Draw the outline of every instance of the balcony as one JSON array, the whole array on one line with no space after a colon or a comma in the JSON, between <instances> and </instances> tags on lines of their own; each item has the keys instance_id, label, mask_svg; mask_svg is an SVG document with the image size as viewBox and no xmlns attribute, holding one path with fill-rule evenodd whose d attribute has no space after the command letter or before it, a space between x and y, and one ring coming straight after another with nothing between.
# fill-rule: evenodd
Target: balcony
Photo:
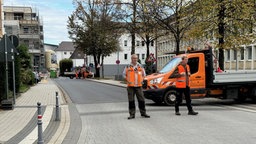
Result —
<instances>
[{"instance_id":1,"label":"balcony","mask_svg":"<svg viewBox=\"0 0 256 144\"><path fill-rule=\"evenodd\" d=\"M29 53L34 54L40 54L42 52L38 49L35 49L29 48Z\"/></svg>"},{"instance_id":2,"label":"balcony","mask_svg":"<svg viewBox=\"0 0 256 144\"><path fill-rule=\"evenodd\" d=\"M39 39L40 37L40 35L36 34L19 34L19 38L22 39Z\"/></svg>"},{"instance_id":3,"label":"balcony","mask_svg":"<svg viewBox=\"0 0 256 144\"><path fill-rule=\"evenodd\" d=\"M26 24L32 25L30 24L35 25L39 25L39 21L35 20L26 20L23 19L19 20L20 25L28 25Z\"/></svg>"}]
</instances>

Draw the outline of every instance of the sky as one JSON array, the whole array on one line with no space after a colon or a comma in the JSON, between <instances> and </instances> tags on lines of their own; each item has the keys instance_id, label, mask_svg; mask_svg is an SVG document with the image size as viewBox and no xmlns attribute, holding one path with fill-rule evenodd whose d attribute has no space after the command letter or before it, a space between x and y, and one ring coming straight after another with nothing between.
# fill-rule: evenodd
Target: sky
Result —
<instances>
[{"instance_id":1,"label":"sky","mask_svg":"<svg viewBox=\"0 0 256 144\"><path fill-rule=\"evenodd\" d=\"M4 0L4 6L28 6L33 8L38 13L40 18L43 22L44 32L44 43L58 45L63 41L71 41L68 37L67 22L68 18L75 9L74 5L72 3L73 0Z\"/></svg>"}]
</instances>

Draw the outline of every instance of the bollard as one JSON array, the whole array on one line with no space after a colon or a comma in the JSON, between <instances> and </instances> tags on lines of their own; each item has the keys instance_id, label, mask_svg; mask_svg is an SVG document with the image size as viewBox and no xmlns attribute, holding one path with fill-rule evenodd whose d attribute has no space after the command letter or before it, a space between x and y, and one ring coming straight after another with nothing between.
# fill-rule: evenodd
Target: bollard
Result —
<instances>
[{"instance_id":1,"label":"bollard","mask_svg":"<svg viewBox=\"0 0 256 144\"><path fill-rule=\"evenodd\" d=\"M60 121L60 112L59 103L59 99L58 92L56 92L56 116L55 121Z\"/></svg>"},{"instance_id":2,"label":"bollard","mask_svg":"<svg viewBox=\"0 0 256 144\"><path fill-rule=\"evenodd\" d=\"M38 126L38 142L36 143L40 144L43 144L43 138L42 123L42 116L41 103L39 102L37 103L38 113L38 124L37 122Z\"/></svg>"}]
</instances>

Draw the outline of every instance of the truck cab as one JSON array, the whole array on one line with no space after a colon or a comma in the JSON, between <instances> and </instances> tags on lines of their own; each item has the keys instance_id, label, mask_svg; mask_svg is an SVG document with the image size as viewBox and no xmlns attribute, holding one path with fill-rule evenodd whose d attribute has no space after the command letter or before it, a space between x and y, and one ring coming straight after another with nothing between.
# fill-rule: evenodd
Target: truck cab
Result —
<instances>
[{"instance_id":1,"label":"truck cab","mask_svg":"<svg viewBox=\"0 0 256 144\"><path fill-rule=\"evenodd\" d=\"M176 89L176 84L175 86L176 79L174 76L174 72L178 65L180 64L182 56L186 55L188 58L188 64L190 67L190 80L191 96L192 98L196 98L205 97L206 95L206 84L211 82L211 77L213 77L212 61L211 54L212 54L210 50L204 50L202 51L198 51L191 53L178 55L173 58L157 73L152 74L145 77L144 81L143 90L145 98L152 100L157 103L161 103L163 102L168 105L169 105L173 104L176 99L177 94ZM205 72L208 71L208 73ZM205 78L208 77L208 79Z\"/></svg>"}]
</instances>

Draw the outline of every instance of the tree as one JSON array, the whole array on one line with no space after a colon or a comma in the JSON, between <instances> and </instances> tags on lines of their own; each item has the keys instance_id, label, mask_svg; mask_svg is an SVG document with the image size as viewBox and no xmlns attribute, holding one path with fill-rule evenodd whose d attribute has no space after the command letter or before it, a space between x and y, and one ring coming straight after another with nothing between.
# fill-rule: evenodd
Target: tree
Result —
<instances>
[{"instance_id":1,"label":"tree","mask_svg":"<svg viewBox=\"0 0 256 144\"><path fill-rule=\"evenodd\" d=\"M20 78L21 84L29 85L33 85L34 83L34 75L32 71L31 56L29 53L28 48L26 45L22 44L16 48L19 53L17 60L18 58L20 62Z\"/></svg>"},{"instance_id":2,"label":"tree","mask_svg":"<svg viewBox=\"0 0 256 144\"><path fill-rule=\"evenodd\" d=\"M199 36L208 39L212 37L213 42L219 50L219 67L224 71L224 49L231 48L236 49L241 46L239 45L252 43L255 38L255 32L253 29L255 26L255 0L236 0L232 1L228 0L197 0L196 5L197 9L196 14L198 18L195 27L197 28L191 32L191 36Z\"/></svg>"},{"instance_id":3,"label":"tree","mask_svg":"<svg viewBox=\"0 0 256 144\"><path fill-rule=\"evenodd\" d=\"M135 54L135 42L136 34L138 33L137 29L138 31L137 22L138 24L137 15L137 7L140 0L133 0L127 1L117 0L113 3L116 5L117 5L117 11L119 14L119 20L126 23L126 25L122 28L125 28L131 35L131 55L134 54Z\"/></svg>"},{"instance_id":4,"label":"tree","mask_svg":"<svg viewBox=\"0 0 256 144\"><path fill-rule=\"evenodd\" d=\"M181 41L184 37L186 33L191 27L195 21L196 19L194 12L196 9L194 6L194 0L163 0L159 1L153 1L150 6L151 8L151 14L152 12L154 18L161 27L162 30L168 32L172 34L175 40L176 46L176 54L180 54L180 43Z\"/></svg>"},{"instance_id":5,"label":"tree","mask_svg":"<svg viewBox=\"0 0 256 144\"><path fill-rule=\"evenodd\" d=\"M153 17L151 12L150 5L148 5L148 0L140 0L138 4L137 9L138 23L137 28L138 32L137 32L139 36L143 39L143 42L145 42L147 51L146 52L146 57L148 58L150 53L149 51L150 43L153 43L155 39L156 41L157 35L156 35L158 27L157 23Z\"/></svg>"},{"instance_id":6,"label":"tree","mask_svg":"<svg viewBox=\"0 0 256 144\"><path fill-rule=\"evenodd\" d=\"M157 44L153 42L161 35L159 35L157 29L158 31L159 27L156 21L152 16L151 5L149 5L149 1L147 0L140 0L138 3L137 8L136 10L138 19L136 20L138 21L137 28L137 33L142 39L146 46L146 52L145 69L147 74L150 74L154 72L154 69L153 71L155 61L149 61L150 56L150 52L149 48L151 43L151 45L155 45Z\"/></svg>"},{"instance_id":7,"label":"tree","mask_svg":"<svg viewBox=\"0 0 256 144\"><path fill-rule=\"evenodd\" d=\"M112 4L116 1L92 0L88 0L87 2L83 1L74 1L77 7L75 12L69 17L68 24L69 33L70 37L74 42L77 48L84 50L85 54L89 55L93 55L96 71L95 77L100 77L100 70L97 65L103 64L104 57L108 56L112 53L118 50L118 45L119 29L117 28L120 24L114 21L117 17L116 9L117 5ZM101 62L102 59L102 64Z\"/></svg>"}]
</instances>

